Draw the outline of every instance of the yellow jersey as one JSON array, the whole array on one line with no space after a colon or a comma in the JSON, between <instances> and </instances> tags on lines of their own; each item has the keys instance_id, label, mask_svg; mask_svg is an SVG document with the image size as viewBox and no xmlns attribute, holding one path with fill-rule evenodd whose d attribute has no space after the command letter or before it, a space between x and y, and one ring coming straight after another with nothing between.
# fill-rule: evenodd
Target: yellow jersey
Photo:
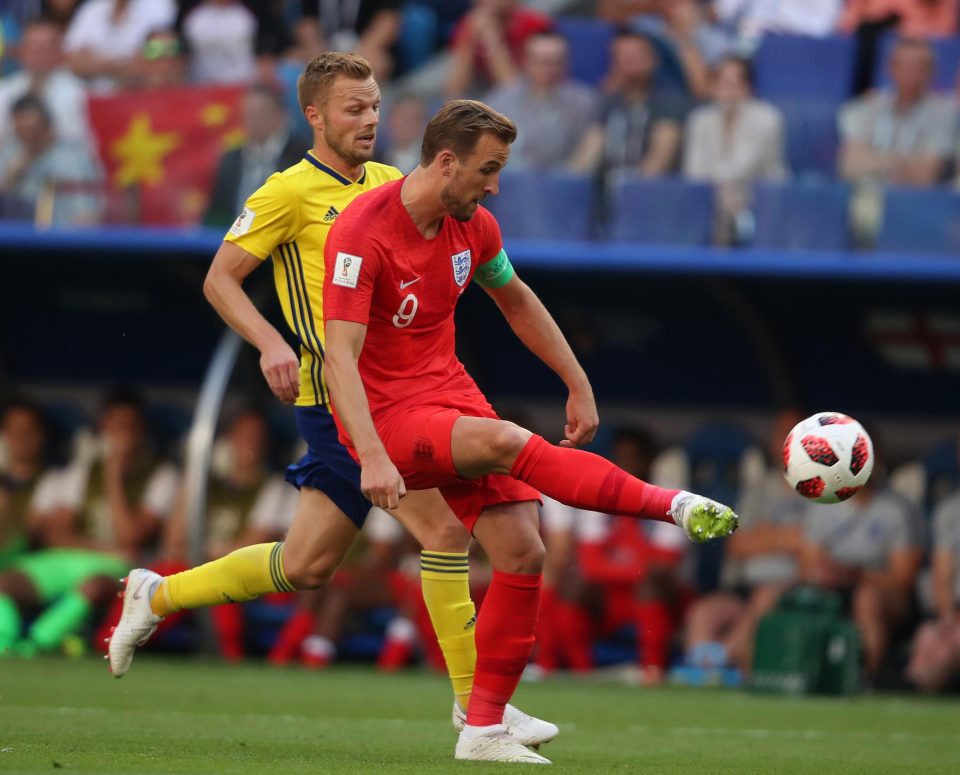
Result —
<instances>
[{"instance_id":1,"label":"yellow jersey","mask_svg":"<svg viewBox=\"0 0 960 775\"><path fill-rule=\"evenodd\" d=\"M286 322L300 342L300 390L296 405L301 406L328 405L329 397L324 381L323 366L325 340L323 328L324 245L330 228L338 216L358 194L403 176L396 168L374 162L367 163L359 180L353 182L319 160L309 151L303 160L288 169L274 174L246 201L244 208L224 238L262 260L272 257L275 283Z\"/></svg>"}]
</instances>

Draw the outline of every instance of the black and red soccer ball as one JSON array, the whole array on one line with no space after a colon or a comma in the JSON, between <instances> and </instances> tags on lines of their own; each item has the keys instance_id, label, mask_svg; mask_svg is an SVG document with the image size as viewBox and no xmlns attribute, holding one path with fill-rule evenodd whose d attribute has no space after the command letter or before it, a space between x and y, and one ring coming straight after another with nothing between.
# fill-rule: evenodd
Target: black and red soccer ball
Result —
<instances>
[{"instance_id":1,"label":"black and red soccer ball","mask_svg":"<svg viewBox=\"0 0 960 775\"><path fill-rule=\"evenodd\" d=\"M839 412L821 412L805 419L796 425L786 438L783 448L783 464L784 476L791 487L804 497L822 503L836 503L854 496L869 480L874 464L874 453L871 439L862 426L852 418Z\"/></svg>"}]
</instances>

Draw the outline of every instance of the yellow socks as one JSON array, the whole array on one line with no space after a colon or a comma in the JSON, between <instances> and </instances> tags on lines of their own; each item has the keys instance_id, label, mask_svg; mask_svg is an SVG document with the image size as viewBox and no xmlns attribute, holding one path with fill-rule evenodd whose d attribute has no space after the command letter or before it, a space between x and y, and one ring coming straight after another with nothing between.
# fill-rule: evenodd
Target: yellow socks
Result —
<instances>
[{"instance_id":1,"label":"yellow socks","mask_svg":"<svg viewBox=\"0 0 960 775\"><path fill-rule=\"evenodd\" d=\"M166 577L158 586L151 599L151 609L155 615L165 616L175 611L232 602L248 601L269 592L294 590L283 571L283 542L244 547L216 560L186 571Z\"/></svg>"},{"instance_id":2,"label":"yellow socks","mask_svg":"<svg viewBox=\"0 0 960 775\"><path fill-rule=\"evenodd\" d=\"M421 575L423 596L442 651L457 700L463 708L467 707L472 689L477 652L474 637L476 614L469 588L468 555L464 553L421 551Z\"/></svg>"}]
</instances>

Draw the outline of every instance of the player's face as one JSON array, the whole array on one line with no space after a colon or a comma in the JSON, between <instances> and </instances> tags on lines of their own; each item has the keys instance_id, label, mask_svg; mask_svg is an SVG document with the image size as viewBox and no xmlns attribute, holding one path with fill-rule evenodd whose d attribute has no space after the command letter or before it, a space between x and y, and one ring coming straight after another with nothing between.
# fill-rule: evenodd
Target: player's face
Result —
<instances>
[{"instance_id":1,"label":"player's face","mask_svg":"<svg viewBox=\"0 0 960 775\"><path fill-rule=\"evenodd\" d=\"M358 166L373 158L377 128L380 118L380 91L377 82L372 78L361 80L338 76L331 87L328 97L319 110L323 139L333 152L351 166Z\"/></svg>"},{"instance_id":2,"label":"player's face","mask_svg":"<svg viewBox=\"0 0 960 775\"><path fill-rule=\"evenodd\" d=\"M445 208L451 216L463 222L471 221L481 201L489 194L497 195L499 188L499 176L509 157L510 146L491 134L483 134L479 140L473 152L465 158L453 163L449 181L441 191L441 198Z\"/></svg>"}]
</instances>

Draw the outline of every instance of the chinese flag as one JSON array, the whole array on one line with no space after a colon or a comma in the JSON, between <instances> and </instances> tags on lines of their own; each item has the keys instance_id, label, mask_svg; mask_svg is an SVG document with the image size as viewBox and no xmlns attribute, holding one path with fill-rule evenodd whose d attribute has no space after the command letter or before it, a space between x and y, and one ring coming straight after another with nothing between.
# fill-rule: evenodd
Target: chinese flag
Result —
<instances>
[{"instance_id":1,"label":"chinese flag","mask_svg":"<svg viewBox=\"0 0 960 775\"><path fill-rule=\"evenodd\" d=\"M235 87L175 87L89 98L90 120L98 140L100 156L107 174L108 184L109 218L114 221L162 225L193 225L199 221L207 202L220 153L243 142L240 124L240 100L243 90Z\"/></svg>"}]
</instances>

